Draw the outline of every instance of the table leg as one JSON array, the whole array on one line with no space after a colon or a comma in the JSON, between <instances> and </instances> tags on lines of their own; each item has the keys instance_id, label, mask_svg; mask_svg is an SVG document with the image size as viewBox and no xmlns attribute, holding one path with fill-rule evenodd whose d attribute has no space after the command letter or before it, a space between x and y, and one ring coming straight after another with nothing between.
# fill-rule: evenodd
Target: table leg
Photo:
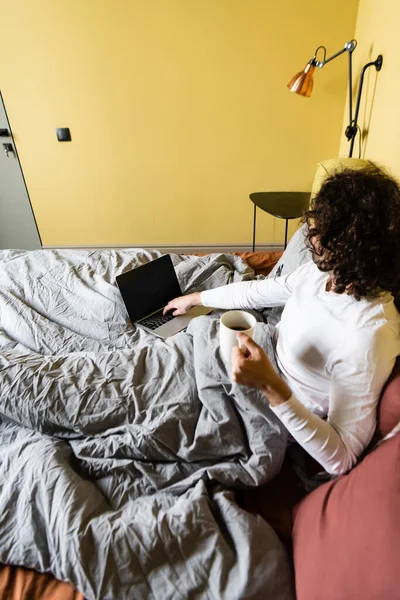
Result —
<instances>
[{"instance_id":1,"label":"table leg","mask_svg":"<svg viewBox=\"0 0 400 600\"><path fill-rule=\"evenodd\" d=\"M255 250L255 244L256 226L256 204L254 204L254 211L253 228L253 253Z\"/></svg>"},{"instance_id":2,"label":"table leg","mask_svg":"<svg viewBox=\"0 0 400 600\"><path fill-rule=\"evenodd\" d=\"M286 219L285 234L284 250L285 248L286 250L287 242L288 226L288 219Z\"/></svg>"}]
</instances>

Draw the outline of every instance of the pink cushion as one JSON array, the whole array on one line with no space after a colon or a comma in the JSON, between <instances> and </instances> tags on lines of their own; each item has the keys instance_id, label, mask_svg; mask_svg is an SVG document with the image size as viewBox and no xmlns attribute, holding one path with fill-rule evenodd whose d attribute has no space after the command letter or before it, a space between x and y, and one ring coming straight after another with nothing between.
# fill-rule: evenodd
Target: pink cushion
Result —
<instances>
[{"instance_id":1,"label":"pink cushion","mask_svg":"<svg viewBox=\"0 0 400 600\"><path fill-rule=\"evenodd\" d=\"M391 375L383 391L378 410L378 422L377 427L379 434L383 437L393 429L400 421L400 357L398 357Z\"/></svg>"},{"instance_id":2,"label":"pink cushion","mask_svg":"<svg viewBox=\"0 0 400 600\"><path fill-rule=\"evenodd\" d=\"M400 570L399 566L400 546L400 433L374 450L358 465L350 473L325 484L307 496L296 508L293 532L293 545L297 600L342 600L347 599L378 600L398 600L400 596Z\"/></svg>"}]
</instances>

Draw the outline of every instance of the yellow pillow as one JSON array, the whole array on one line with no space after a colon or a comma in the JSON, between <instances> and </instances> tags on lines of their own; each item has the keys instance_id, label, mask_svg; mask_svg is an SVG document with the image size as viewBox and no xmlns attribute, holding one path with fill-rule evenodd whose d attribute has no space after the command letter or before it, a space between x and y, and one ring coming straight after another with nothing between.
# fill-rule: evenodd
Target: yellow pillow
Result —
<instances>
[{"instance_id":1,"label":"yellow pillow","mask_svg":"<svg viewBox=\"0 0 400 600\"><path fill-rule=\"evenodd\" d=\"M325 160L318 163L317 168L312 187L311 194L311 199L319 191L326 178L336 172L345 169L360 169L370 164L370 161L356 158L345 158L337 158Z\"/></svg>"}]
</instances>

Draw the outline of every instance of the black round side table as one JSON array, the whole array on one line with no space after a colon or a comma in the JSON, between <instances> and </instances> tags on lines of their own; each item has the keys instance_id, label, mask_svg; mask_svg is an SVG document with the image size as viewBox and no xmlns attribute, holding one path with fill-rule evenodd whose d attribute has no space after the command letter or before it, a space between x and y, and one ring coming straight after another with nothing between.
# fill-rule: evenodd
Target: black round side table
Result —
<instances>
[{"instance_id":1,"label":"black round side table","mask_svg":"<svg viewBox=\"0 0 400 600\"><path fill-rule=\"evenodd\" d=\"M302 215L303 211L308 208L310 197L310 192L256 192L249 195L249 196L254 205L253 240L253 252L255 249L256 222L256 211L257 207L275 217L285 219L286 221L284 249L287 245L288 220L298 218Z\"/></svg>"}]
</instances>

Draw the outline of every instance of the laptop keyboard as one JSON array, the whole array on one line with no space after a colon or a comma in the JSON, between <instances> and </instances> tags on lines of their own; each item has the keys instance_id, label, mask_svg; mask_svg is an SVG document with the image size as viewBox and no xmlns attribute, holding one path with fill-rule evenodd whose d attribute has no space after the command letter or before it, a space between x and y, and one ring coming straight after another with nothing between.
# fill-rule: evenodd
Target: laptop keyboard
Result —
<instances>
[{"instance_id":1,"label":"laptop keyboard","mask_svg":"<svg viewBox=\"0 0 400 600\"><path fill-rule=\"evenodd\" d=\"M152 330L156 329L162 325L175 318L171 312L163 316L163 309L148 317L139 321L139 324L144 326Z\"/></svg>"}]
</instances>

